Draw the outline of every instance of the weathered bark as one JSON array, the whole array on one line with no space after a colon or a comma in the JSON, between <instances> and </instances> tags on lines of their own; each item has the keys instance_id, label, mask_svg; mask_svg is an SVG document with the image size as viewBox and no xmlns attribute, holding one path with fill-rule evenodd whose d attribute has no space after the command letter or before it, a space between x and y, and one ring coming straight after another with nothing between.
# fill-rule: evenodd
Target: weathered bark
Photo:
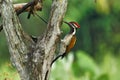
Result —
<instances>
[{"instance_id":1,"label":"weathered bark","mask_svg":"<svg viewBox=\"0 0 120 80\"><path fill-rule=\"evenodd\" d=\"M56 48L58 41L59 43L60 35L61 33L60 28L62 21L63 18L66 11L67 5L67 0L53 0L53 2L52 4L50 18L48 23L47 28L42 37L40 36L39 35L37 43L34 42L29 35L24 32L22 28L20 23L19 22L18 18L15 13L14 9L10 0L0 0L0 9L2 14L1 14L3 21L3 28L8 42L10 54L11 54L11 60L13 64L16 68L18 71L20 75L21 80L48 80L50 73L51 67L51 63L54 58Z\"/></svg>"}]
</instances>

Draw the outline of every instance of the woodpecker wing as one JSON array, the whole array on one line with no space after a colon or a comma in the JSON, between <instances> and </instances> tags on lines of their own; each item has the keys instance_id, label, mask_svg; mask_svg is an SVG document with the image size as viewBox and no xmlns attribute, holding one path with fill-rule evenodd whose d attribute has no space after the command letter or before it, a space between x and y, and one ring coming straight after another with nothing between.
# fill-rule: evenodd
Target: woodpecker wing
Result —
<instances>
[{"instance_id":1,"label":"woodpecker wing","mask_svg":"<svg viewBox=\"0 0 120 80\"><path fill-rule=\"evenodd\" d=\"M68 35L65 36L64 39L61 40L60 49L60 54L62 54L66 52L66 48L69 44L71 41L71 39L73 35L68 34Z\"/></svg>"},{"instance_id":2,"label":"woodpecker wing","mask_svg":"<svg viewBox=\"0 0 120 80\"><path fill-rule=\"evenodd\" d=\"M76 36L74 35L71 40L69 45L67 46L65 54L69 53L69 52L74 46L76 42Z\"/></svg>"}]
</instances>

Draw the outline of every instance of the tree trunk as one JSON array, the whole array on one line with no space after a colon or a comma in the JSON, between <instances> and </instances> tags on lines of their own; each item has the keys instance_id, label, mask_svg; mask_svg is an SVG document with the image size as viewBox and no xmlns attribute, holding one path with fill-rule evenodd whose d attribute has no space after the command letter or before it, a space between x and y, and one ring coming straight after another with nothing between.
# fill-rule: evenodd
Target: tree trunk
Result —
<instances>
[{"instance_id":1,"label":"tree trunk","mask_svg":"<svg viewBox=\"0 0 120 80\"><path fill-rule=\"evenodd\" d=\"M37 43L33 41L31 37L27 34L23 30L18 18L16 15L15 11L11 2L9 1L11 0L0 0L0 7L3 24L3 28L8 42L9 50L11 57L11 61L12 63L16 68L20 76L21 80L48 80L50 73L51 67L51 63L54 58L55 54L56 47L59 42L61 33L60 28L62 21L63 18L66 11L67 5L67 0L53 0L51 8L51 12L49 20L46 31L44 32L43 36L39 36L38 39Z\"/></svg>"}]
</instances>

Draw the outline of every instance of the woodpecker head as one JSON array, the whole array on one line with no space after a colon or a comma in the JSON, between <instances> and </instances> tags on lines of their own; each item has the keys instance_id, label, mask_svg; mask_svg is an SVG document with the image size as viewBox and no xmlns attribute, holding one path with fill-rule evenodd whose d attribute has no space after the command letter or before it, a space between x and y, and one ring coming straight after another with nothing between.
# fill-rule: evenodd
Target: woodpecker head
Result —
<instances>
[{"instance_id":1,"label":"woodpecker head","mask_svg":"<svg viewBox=\"0 0 120 80\"><path fill-rule=\"evenodd\" d=\"M77 29L81 27L80 26L77 22L72 22L74 21L68 22L64 21L64 23L68 24L70 28L71 28L70 33L71 34L75 35Z\"/></svg>"},{"instance_id":2,"label":"woodpecker head","mask_svg":"<svg viewBox=\"0 0 120 80\"><path fill-rule=\"evenodd\" d=\"M80 25L76 22L72 22L74 21L68 22L64 21L64 23L68 24L71 28L77 28L75 29L80 28Z\"/></svg>"}]
</instances>

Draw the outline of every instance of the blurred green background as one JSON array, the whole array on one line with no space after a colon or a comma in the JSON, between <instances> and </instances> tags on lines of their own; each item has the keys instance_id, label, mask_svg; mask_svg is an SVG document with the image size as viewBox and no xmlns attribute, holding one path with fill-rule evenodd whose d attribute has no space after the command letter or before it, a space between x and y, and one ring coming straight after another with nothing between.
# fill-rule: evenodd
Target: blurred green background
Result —
<instances>
[{"instance_id":1,"label":"blurred green background","mask_svg":"<svg viewBox=\"0 0 120 80\"><path fill-rule=\"evenodd\" d=\"M120 80L120 0L71 0L67 0L69 1L67 13L66 14L64 20L69 21L74 21L78 22L81 26L81 27L77 32L77 42L75 46L67 57L61 60L59 59L52 67L52 73L50 76L50 80ZM0 33L0 80L19 80L19 78L17 72L10 62L10 54L9 54L7 42L3 31L1 32ZM28 34L37 36L43 33L43 32L46 28L46 24L40 20L37 16L32 16L30 17L32 18L28 19L27 18L28 13L23 13L18 17L20 17L20 21L24 29ZM45 0L43 5L44 5L42 12L37 12L38 14L47 20L49 19L50 9L52 1L53 0ZM66 34L69 27L63 23L62 28L62 29L65 35ZM14 0L14 3L26 2L30 0Z\"/></svg>"}]
</instances>

